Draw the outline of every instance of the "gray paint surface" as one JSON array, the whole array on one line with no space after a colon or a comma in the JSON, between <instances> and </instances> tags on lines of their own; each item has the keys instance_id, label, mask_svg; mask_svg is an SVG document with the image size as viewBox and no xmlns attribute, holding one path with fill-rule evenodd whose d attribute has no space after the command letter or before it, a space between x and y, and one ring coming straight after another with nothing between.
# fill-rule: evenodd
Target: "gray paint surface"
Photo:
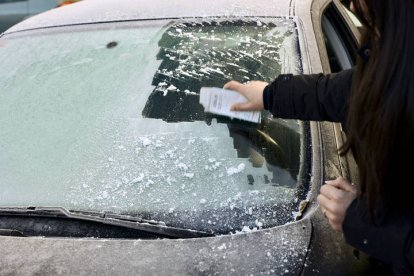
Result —
<instances>
[{"instance_id":1,"label":"gray paint surface","mask_svg":"<svg viewBox=\"0 0 414 276\"><path fill-rule=\"evenodd\" d=\"M310 219L303 219L302 221L271 229L253 232L245 234L196 239L178 240L102 240L80 239L34 238L22 238L0 237L0 245L2 257L0 264L1 275L148 275L298 275L303 266L311 237L312 227Z\"/></svg>"}]
</instances>

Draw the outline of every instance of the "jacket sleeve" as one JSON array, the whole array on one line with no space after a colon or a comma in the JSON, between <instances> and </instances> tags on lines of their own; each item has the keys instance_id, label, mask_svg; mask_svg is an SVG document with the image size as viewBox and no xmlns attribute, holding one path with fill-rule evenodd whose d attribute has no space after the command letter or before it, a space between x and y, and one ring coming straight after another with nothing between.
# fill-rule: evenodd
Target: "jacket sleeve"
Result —
<instances>
[{"instance_id":1,"label":"jacket sleeve","mask_svg":"<svg viewBox=\"0 0 414 276\"><path fill-rule=\"evenodd\" d=\"M400 212L395 212L382 216L381 219L376 219L372 222L369 221L367 209L361 199L355 199L348 208L343 224L343 230L346 241L351 245L365 253L391 265L397 274L406 275L414 275L414 215L412 211L404 214Z\"/></svg>"},{"instance_id":2,"label":"jacket sleeve","mask_svg":"<svg viewBox=\"0 0 414 276\"><path fill-rule=\"evenodd\" d=\"M274 116L281 118L307 120L323 121L344 122L345 120L348 108L348 100L351 88L352 78L354 70L350 69L335 74L323 75L324 74L302 75L280 75L270 84L264 89L263 98L265 109L269 110Z\"/></svg>"}]
</instances>

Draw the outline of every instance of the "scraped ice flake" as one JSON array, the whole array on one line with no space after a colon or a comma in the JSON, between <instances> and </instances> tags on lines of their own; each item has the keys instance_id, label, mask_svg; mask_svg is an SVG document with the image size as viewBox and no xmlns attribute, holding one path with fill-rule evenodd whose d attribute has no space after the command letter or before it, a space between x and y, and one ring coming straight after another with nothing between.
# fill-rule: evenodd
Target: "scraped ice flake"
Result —
<instances>
[{"instance_id":1,"label":"scraped ice flake","mask_svg":"<svg viewBox=\"0 0 414 276\"><path fill-rule=\"evenodd\" d=\"M245 165L246 164L242 163L240 164L236 167L231 167L227 169L227 175L230 176L234 174L236 174L241 172L245 169Z\"/></svg>"},{"instance_id":2,"label":"scraped ice flake","mask_svg":"<svg viewBox=\"0 0 414 276\"><path fill-rule=\"evenodd\" d=\"M155 144L156 147L159 148L163 146L163 144L161 140L157 140Z\"/></svg>"},{"instance_id":3,"label":"scraped ice flake","mask_svg":"<svg viewBox=\"0 0 414 276\"><path fill-rule=\"evenodd\" d=\"M227 248L225 243L224 243L218 247L217 248L217 249L222 250L226 249Z\"/></svg>"},{"instance_id":4,"label":"scraped ice flake","mask_svg":"<svg viewBox=\"0 0 414 276\"><path fill-rule=\"evenodd\" d=\"M184 173L184 176L190 179L192 179L194 177L194 173Z\"/></svg>"},{"instance_id":5,"label":"scraped ice flake","mask_svg":"<svg viewBox=\"0 0 414 276\"><path fill-rule=\"evenodd\" d=\"M255 223L257 227L261 228L263 225L263 223L261 221L257 220L256 219Z\"/></svg>"},{"instance_id":6,"label":"scraped ice flake","mask_svg":"<svg viewBox=\"0 0 414 276\"><path fill-rule=\"evenodd\" d=\"M238 200L241 199L242 195L241 191L240 193L239 191L233 198L234 200Z\"/></svg>"},{"instance_id":7,"label":"scraped ice flake","mask_svg":"<svg viewBox=\"0 0 414 276\"><path fill-rule=\"evenodd\" d=\"M177 182L176 179L169 176L168 177L166 180L169 185L171 185L173 183Z\"/></svg>"},{"instance_id":8,"label":"scraped ice flake","mask_svg":"<svg viewBox=\"0 0 414 276\"><path fill-rule=\"evenodd\" d=\"M249 209L248 207L248 212L246 212L250 215L252 215L253 211L252 207L250 207Z\"/></svg>"},{"instance_id":9,"label":"scraped ice flake","mask_svg":"<svg viewBox=\"0 0 414 276\"><path fill-rule=\"evenodd\" d=\"M185 92L183 93L193 95L199 95L195 92L191 91L187 89L183 91ZM184 73L182 74L192 77L190 74L184 74L186 72L182 72Z\"/></svg>"},{"instance_id":10,"label":"scraped ice flake","mask_svg":"<svg viewBox=\"0 0 414 276\"><path fill-rule=\"evenodd\" d=\"M146 137L143 137L139 139L142 141L143 146L147 147L148 146L152 144L152 141Z\"/></svg>"},{"instance_id":11,"label":"scraped ice flake","mask_svg":"<svg viewBox=\"0 0 414 276\"><path fill-rule=\"evenodd\" d=\"M180 169L186 171L188 170L188 166L183 163L180 163L176 166Z\"/></svg>"},{"instance_id":12,"label":"scraped ice flake","mask_svg":"<svg viewBox=\"0 0 414 276\"><path fill-rule=\"evenodd\" d=\"M168 150L165 154L167 157L172 158L174 157L174 150Z\"/></svg>"},{"instance_id":13,"label":"scraped ice flake","mask_svg":"<svg viewBox=\"0 0 414 276\"><path fill-rule=\"evenodd\" d=\"M169 211L167 212L172 213L175 211L175 207L169 208Z\"/></svg>"},{"instance_id":14,"label":"scraped ice flake","mask_svg":"<svg viewBox=\"0 0 414 276\"><path fill-rule=\"evenodd\" d=\"M140 173L140 175L136 178L132 180L131 181L130 183L132 184L141 182L144 178L145 177L144 173Z\"/></svg>"},{"instance_id":15,"label":"scraped ice flake","mask_svg":"<svg viewBox=\"0 0 414 276\"><path fill-rule=\"evenodd\" d=\"M173 86L175 85L171 85L166 89L170 91L177 90L177 87Z\"/></svg>"},{"instance_id":16,"label":"scraped ice flake","mask_svg":"<svg viewBox=\"0 0 414 276\"><path fill-rule=\"evenodd\" d=\"M242 230L241 231L241 232L248 233L252 231L248 226L243 226Z\"/></svg>"},{"instance_id":17,"label":"scraped ice flake","mask_svg":"<svg viewBox=\"0 0 414 276\"><path fill-rule=\"evenodd\" d=\"M205 166L205 169L208 170L213 171L211 170L216 170L221 164L221 162L217 162L215 158L209 158L208 161L210 164Z\"/></svg>"},{"instance_id":18,"label":"scraped ice flake","mask_svg":"<svg viewBox=\"0 0 414 276\"><path fill-rule=\"evenodd\" d=\"M203 198L203 199L200 200L201 205L202 204L204 204L208 201L207 200Z\"/></svg>"}]
</instances>

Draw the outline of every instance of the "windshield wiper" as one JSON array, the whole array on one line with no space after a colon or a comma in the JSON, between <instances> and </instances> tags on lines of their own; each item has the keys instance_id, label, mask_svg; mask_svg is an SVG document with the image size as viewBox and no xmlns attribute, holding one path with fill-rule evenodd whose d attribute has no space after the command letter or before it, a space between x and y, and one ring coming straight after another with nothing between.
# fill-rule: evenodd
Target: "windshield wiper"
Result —
<instances>
[{"instance_id":1,"label":"windshield wiper","mask_svg":"<svg viewBox=\"0 0 414 276\"><path fill-rule=\"evenodd\" d=\"M133 216L118 214L107 212L80 211L76 210L70 210L60 207L0 207L0 215L7 216L17 216L40 217L63 218L100 223L113 226L123 227L161 236L167 238L194 238L215 236L213 234L199 231L168 226L163 222L148 220Z\"/></svg>"},{"instance_id":2,"label":"windshield wiper","mask_svg":"<svg viewBox=\"0 0 414 276\"><path fill-rule=\"evenodd\" d=\"M11 229L0 229L0 236L9 236L22 237L26 237L22 232L17 230Z\"/></svg>"}]
</instances>

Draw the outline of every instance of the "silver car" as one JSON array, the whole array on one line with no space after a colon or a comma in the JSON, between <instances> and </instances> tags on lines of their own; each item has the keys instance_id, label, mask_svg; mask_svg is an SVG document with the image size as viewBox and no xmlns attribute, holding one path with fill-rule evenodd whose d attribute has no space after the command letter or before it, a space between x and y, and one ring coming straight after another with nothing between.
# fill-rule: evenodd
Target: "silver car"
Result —
<instances>
[{"instance_id":1,"label":"silver car","mask_svg":"<svg viewBox=\"0 0 414 276\"><path fill-rule=\"evenodd\" d=\"M261 113L261 122L257 124L206 113L199 103L200 87L221 86L231 78L244 82L255 79L270 81L279 74L327 73L352 67L358 46L359 33L341 3L335 0L265 0L259 1L239 0L181 1L87 0L61 9L55 9L28 19L0 35L0 223L0 275L192 275L348 275L366 272L369 258L346 244L341 236L333 231L319 209L316 198L323 181L340 175L355 181L357 175L352 156L338 156L338 149L343 141L341 125L333 123L275 119L267 112Z\"/></svg>"}]
</instances>

